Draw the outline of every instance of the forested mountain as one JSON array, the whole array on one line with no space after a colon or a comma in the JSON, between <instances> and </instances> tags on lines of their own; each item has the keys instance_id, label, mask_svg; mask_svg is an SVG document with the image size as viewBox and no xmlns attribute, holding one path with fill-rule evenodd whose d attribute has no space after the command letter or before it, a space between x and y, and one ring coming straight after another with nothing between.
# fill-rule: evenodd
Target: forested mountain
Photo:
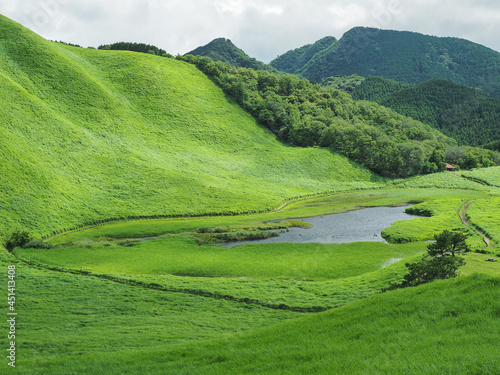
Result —
<instances>
[{"instance_id":1,"label":"forested mountain","mask_svg":"<svg viewBox=\"0 0 500 375\"><path fill-rule=\"evenodd\" d=\"M345 33L340 40L315 54L311 59L301 66L291 65L289 69L279 58L271 62L272 66L283 69L287 72L301 75L316 83L330 76L343 75L380 76L407 83L419 83L435 78L439 78L481 89L490 95L500 98L500 53L470 41L456 38L440 38L417 33L357 27Z\"/></svg>"},{"instance_id":2,"label":"forested mountain","mask_svg":"<svg viewBox=\"0 0 500 375\"><path fill-rule=\"evenodd\" d=\"M320 40L313 44L308 45L289 51L273 60L271 65L280 71L291 73L298 71L314 57L318 53L328 48L337 42L336 38L329 36Z\"/></svg>"},{"instance_id":3,"label":"forested mountain","mask_svg":"<svg viewBox=\"0 0 500 375\"><path fill-rule=\"evenodd\" d=\"M274 71L274 68L249 56L242 50L235 46L229 39L223 38L217 38L206 45L199 47L185 55L203 56L212 58L215 61L222 61L234 67L243 67L258 70L265 70Z\"/></svg>"},{"instance_id":4,"label":"forested mountain","mask_svg":"<svg viewBox=\"0 0 500 375\"><path fill-rule=\"evenodd\" d=\"M437 128L445 134L457 140L460 145L478 146L500 140L500 99L491 98L479 90L440 79L435 79L419 84L404 84L381 77L369 77L351 91L353 98L357 100L363 100L374 101L384 106L391 108L400 113L418 120Z\"/></svg>"}]
</instances>

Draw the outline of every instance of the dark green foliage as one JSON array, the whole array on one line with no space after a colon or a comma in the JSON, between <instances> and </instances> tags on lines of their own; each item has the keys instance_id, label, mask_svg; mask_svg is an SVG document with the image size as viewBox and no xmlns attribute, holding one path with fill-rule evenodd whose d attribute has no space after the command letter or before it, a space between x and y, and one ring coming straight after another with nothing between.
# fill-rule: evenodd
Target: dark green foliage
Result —
<instances>
[{"instance_id":1,"label":"dark green foliage","mask_svg":"<svg viewBox=\"0 0 500 375\"><path fill-rule=\"evenodd\" d=\"M21 247L28 249L52 249L53 247L52 245L40 239L36 238L32 239Z\"/></svg>"},{"instance_id":2,"label":"dark green foliage","mask_svg":"<svg viewBox=\"0 0 500 375\"><path fill-rule=\"evenodd\" d=\"M500 152L500 140L492 142L491 142L484 145L483 144L483 148L494 151Z\"/></svg>"},{"instance_id":3,"label":"dark green foliage","mask_svg":"<svg viewBox=\"0 0 500 375\"><path fill-rule=\"evenodd\" d=\"M455 252L465 252L469 251L466 241L468 235L462 232L456 231L452 231L444 230L442 233L434 236L435 241L427 246L428 254L432 257L440 256L444 256L444 254L448 253L455 257Z\"/></svg>"},{"instance_id":4,"label":"dark green foliage","mask_svg":"<svg viewBox=\"0 0 500 375\"><path fill-rule=\"evenodd\" d=\"M351 93L354 99L373 101L390 108L403 115L408 116L427 124L441 131L445 134L457 140L460 145L478 146L500 140L500 99L491 98L479 90L441 79L435 79L419 84L404 84L388 79L380 77L368 77L359 85L354 88ZM493 145L490 149L498 151L498 146Z\"/></svg>"},{"instance_id":5,"label":"dark green foliage","mask_svg":"<svg viewBox=\"0 0 500 375\"><path fill-rule=\"evenodd\" d=\"M17 247L23 247L33 239L32 235L27 231L16 230L9 236L5 242L5 248L10 252L11 252Z\"/></svg>"},{"instance_id":6,"label":"dark green foliage","mask_svg":"<svg viewBox=\"0 0 500 375\"><path fill-rule=\"evenodd\" d=\"M500 163L500 154L490 150L465 146L459 146L457 147L448 147L446 150L446 160L455 166L457 166L463 169L485 168L497 165Z\"/></svg>"},{"instance_id":7,"label":"dark green foliage","mask_svg":"<svg viewBox=\"0 0 500 375\"><path fill-rule=\"evenodd\" d=\"M164 50L152 45L141 43L119 42L114 44L106 45L102 45L97 48L100 50L120 50L133 51L142 53L146 53L166 57L173 57Z\"/></svg>"},{"instance_id":8,"label":"dark green foliage","mask_svg":"<svg viewBox=\"0 0 500 375\"><path fill-rule=\"evenodd\" d=\"M500 53L485 47L459 38L441 38L414 33L361 27L356 27L345 33L339 41L326 47L300 66L296 65L282 65L278 59L271 62L272 66L290 73L299 74L315 82L320 82L327 77L340 74L347 75L357 74L366 77L375 75L393 79L400 82L419 83L435 78L440 78L478 88L495 97L500 97Z\"/></svg>"},{"instance_id":9,"label":"dark green foliage","mask_svg":"<svg viewBox=\"0 0 500 375\"><path fill-rule=\"evenodd\" d=\"M225 242L234 241L256 240L263 239L267 239L273 237L278 237L283 231L276 232L278 231L257 231L255 232L234 232L214 234L213 237L218 240Z\"/></svg>"},{"instance_id":10,"label":"dark green foliage","mask_svg":"<svg viewBox=\"0 0 500 375\"><path fill-rule=\"evenodd\" d=\"M329 90L293 75L279 75L265 71L256 71L244 68L234 69L221 62L215 62L208 58L189 55L180 58L196 65L224 89L226 93L251 113L265 126L275 133L282 140L293 145L304 147L320 146L329 148L344 155L376 172L386 176L410 176L422 173L432 173L443 169L443 149L455 143L429 126L398 114L374 103L362 101L354 102L349 95L335 89Z\"/></svg>"},{"instance_id":11,"label":"dark green foliage","mask_svg":"<svg viewBox=\"0 0 500 375\"><path fill-rule=\"evenodd\" d=\"M351 94L360 85L364 82L365 78L357 75L346 76L341 75L333 76L327 78L320 83L324 88L331 89L335 89L343 91ZM369 101L375 101L374 99Z\"/></svg>"},{"instance_id":12,"label":"dark green foliage","mask_svg":"<svg viewBox=\"0 0 500 375\"><path fill-rule=\"evenodd\" d=\"M404 277L404 281L396 286L392 286L390 289L409 287L416 286L430 282L437 279L448 279L457 276L456 272L460 266L464 265L465 263L464 259L459 257L438 257L430 260L423 260L419 262L411 263L406 264L409 272Z\"/></svg>"},{"instance_id":13,"label":"dark green foliage","mask_svg":"<svg viewBox=\"0 0 500 375\"><path fill-rule=\"evenodd\" d=\"M394 289L421 285L437 279L448 279L457 276L457 271L459 267L466 264L463 258L455 256L455 252L465 252L470 251L466 242L468 235L462 232L444 230L443 232L434 236L435 241L427 246L428 254L419 261L414 263L407 263L408 272L404 277L403 283L397 284L392 284L389 290Z\"/></svg>"},{"instance_id":14,"label":"dark green foliage","mask_svg":"<svg viewBox=\"0 0 500 375\"><path fill-rule=\"evenodd\" d=\"M237 47L228 39L223 38L219 38L214 40L205 46L199 47L192 51L187 53L186 55L202 56L209 57L215 61L219 61L224 62L233 67L239 68L240 67L249 68L257 70L261 70L276 71L272 67L249 56L242 50Z\"/></svg>"}]
</instances>

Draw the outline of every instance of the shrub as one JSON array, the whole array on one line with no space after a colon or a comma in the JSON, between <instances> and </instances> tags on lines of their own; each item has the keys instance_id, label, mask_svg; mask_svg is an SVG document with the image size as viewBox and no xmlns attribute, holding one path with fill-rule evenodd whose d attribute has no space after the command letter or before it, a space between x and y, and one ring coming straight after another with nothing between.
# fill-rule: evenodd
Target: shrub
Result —
<instances>
[{"instance_id":1,"label":"shrub","mask_svg":"<svg viewBox=\"0 0 500 375\"><path fill-rule=\"evenodd\" d=\"M54 246L50 244L45 242L40 239L36 238L32 239L24 245L22 247L26 249L52 249L53 247Z\"/></svg>"},{"instance_id":2,"label":"shrub","mask_svg":"<svg viewBox=\"0 0 500 375\"><path fill-rule=\"evenodd\" d=\"M32 235L27 231L22 231L18 230L14 232L13 232L7 240L6 239L5 245L6 249L10 252L11 252L17 247L23 247L33 239Z\"/></svg>"}]
</instances>

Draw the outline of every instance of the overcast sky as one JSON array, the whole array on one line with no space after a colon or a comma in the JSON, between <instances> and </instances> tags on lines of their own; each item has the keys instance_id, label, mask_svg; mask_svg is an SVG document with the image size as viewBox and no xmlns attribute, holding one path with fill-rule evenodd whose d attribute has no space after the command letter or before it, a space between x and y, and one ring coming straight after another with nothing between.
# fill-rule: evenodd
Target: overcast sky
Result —
<instances>
[{"instance_id":1,"label":"overcast sky","mask_svg":"<svg viewBox=\"0 0 500 375\"><path fill-rule=\"evenodd\" d=\"M413 31L431 35L461 37L500 51L500 2L495 0L264 0L47 0L1 0L0 13L20 23L46 38L79 44L85 47L122 41L141 42L155 45L172 54L185 53L218 37L226 37L251 56L266 62L289 50L311 43L326 36L340 37L353 26L367 26L388 29Z\"/></svg>"}]
</instances>

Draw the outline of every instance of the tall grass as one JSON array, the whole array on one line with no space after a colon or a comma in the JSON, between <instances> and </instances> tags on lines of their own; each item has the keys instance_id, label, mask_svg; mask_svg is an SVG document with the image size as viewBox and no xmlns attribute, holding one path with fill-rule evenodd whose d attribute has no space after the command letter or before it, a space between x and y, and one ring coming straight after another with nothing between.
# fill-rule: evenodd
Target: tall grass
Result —
<instances>
[{"instance_id":1,"label":"tall grass","mask_svg":"<svg viewBox=\"0 0 500 375\"><path fill-rule=\"evenodd\" d=\"M496 187L500 187L500 167L493 167L487 168L479 169L463 173L463 176L477 180L481 181L489 185L495 185Z\"/></svg>"},{"instance_id":2,"label":"tall grass","mask_svg":"<svg viewBox=\"0 0 500 375\"><path fill-rule=\"evenodd\" d=\"M495 374L500 366L496 345L500 332L496 323L498 317L499 279L477 276L437 282L418 287L386 293L342 308L236 336L202 343L133 351L119 351L111 353L58 358L47 358L39 361L41 372L27 370L26 374L39 373L61 374L70 371L82 373L136 373L143 372L151 374L173 373L186 374L281 374L285 373L348 374L391 374L398 373L421 374Z\"/></svg>"}]
</instances>

